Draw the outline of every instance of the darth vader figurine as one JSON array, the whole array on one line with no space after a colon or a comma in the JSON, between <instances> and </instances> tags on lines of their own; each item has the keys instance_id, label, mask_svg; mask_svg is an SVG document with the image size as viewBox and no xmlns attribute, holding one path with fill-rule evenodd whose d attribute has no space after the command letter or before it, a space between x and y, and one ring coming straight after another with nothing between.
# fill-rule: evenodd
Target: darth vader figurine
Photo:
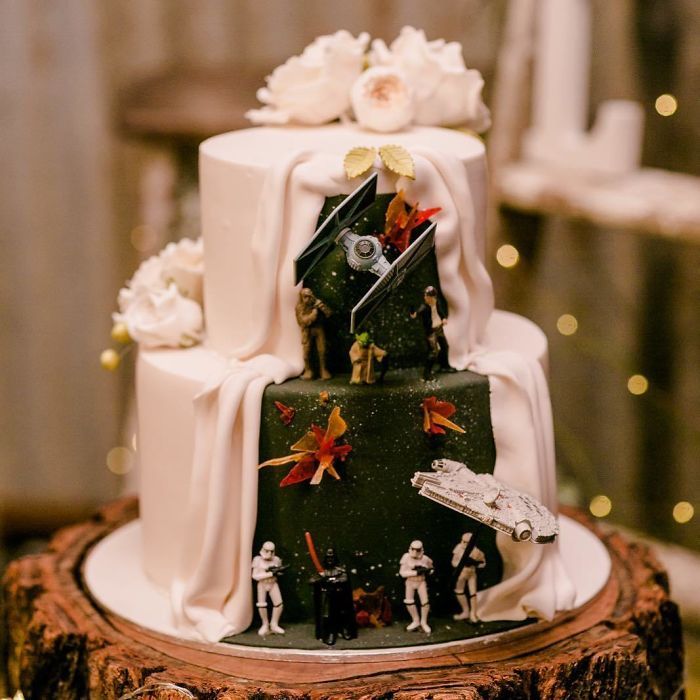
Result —
<instances>
[{"instance_id":1,"label":"darth vader figurine","mask_svg":"<svg viewBox=\"0 0 700 700\"><path fill-rule=\"evenodd\" d=\"M316 638L328 645L334 645L339 635L345 639L353 639L357 637L357 627L353 603L351 584L345 567L339 564L338 558L333 548L328 548L323 561L323 570L311 579L313 589L315 620L315 630Z\"/></svg>"}]
</instances>

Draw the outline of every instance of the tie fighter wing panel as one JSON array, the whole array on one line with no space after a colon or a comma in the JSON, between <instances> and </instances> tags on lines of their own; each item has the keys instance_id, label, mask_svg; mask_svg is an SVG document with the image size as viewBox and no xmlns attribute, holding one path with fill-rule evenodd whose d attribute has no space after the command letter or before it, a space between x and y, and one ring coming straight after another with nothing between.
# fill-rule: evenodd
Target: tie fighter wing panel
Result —
<instances>
[{"instance_id":1,"label":"tie fighter wing panel","mask_svg":"<svg viewBox=\"0 0 700 700\"><path fill-rule=\"evenodd\" d=\"M352 309L350 332L354 333L376 310L388 297L391 293L401 285L406 277L414 271L434 246L436 223L433 222L391 265L388 269L366 293Z\"/></svg>"},{"instance_id":2,"label":"tie fighter wing panel","mask_svg":"<svg viewBox=\"0 0 700 700\"><path fill-rule=\"evenodd\" d=\"M334 248L338 236L342 230L350 226L375 202L378 176L375 172L341 202L333 210L320 225L307 245L299 252L294 261L295 269L295 284L299 283Z\"/></svg>"}]
</instances>

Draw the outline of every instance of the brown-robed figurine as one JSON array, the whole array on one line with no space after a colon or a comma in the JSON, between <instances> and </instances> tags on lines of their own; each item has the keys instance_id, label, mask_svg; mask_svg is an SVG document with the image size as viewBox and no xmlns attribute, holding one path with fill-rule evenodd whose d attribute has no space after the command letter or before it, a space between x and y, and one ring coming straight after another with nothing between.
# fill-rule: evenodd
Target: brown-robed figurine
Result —
<instances>
[{"instance_id":1,"label":"brown-robed figurine","mask_svg":"<svg viewBox=\"0 0 700 700\"><path fill-rule=\"evenodd\" d=\"M351 384L372 384L376 382L374 367L375 360L382 364L382 372L380 376L380 381L382 380L385 370L385 366L384 362L388 352L373 343L368 333L364 332L355 336L356 340L350 348L349 355L352 365L352 373L350 381Z\"/></svg>"},{"instance_id":2,"label":"brown-robed figurine","mask_svg":"<svg viewBox=\"0 0 700 700\"><path fill-rule=\"evenodd\" d=\"M308 380L314 378L314 374L311 359L313 348L315 346L318 362L319 374L321 379L330 379L331 375L326 368L326 339L324 326L325 320L332 312L328 306L314 295L310 288L302 288L295 308L296 318L301 331L304 362L304 371L300 378Z\"/></svg>"}]
</instances>

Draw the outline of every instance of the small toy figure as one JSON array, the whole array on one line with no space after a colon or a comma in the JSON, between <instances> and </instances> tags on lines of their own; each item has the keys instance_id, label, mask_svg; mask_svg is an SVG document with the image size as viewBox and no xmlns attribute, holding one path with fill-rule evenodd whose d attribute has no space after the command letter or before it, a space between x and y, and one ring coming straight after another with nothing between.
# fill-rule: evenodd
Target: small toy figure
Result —
<instances>
[{"instance_id":1,"label":"small toy figure","mask_svg":"<svg viewBox=\"0 0 700 700\"><path fill-rule=\"evenodd\" d=\"M356 619L358 627L369 627L380 628L392 623L392 614L391 603L385 592L384 586L380 586L373 591L365 591L362 587L358 588L353 591L353 597Z\"/></svg>"},{"instance_id":2,"label":"small toy figure","mask_svg":"<svg viewBox=\"0 0 700 700\"><path fill-rule=\"evenodd\" d=\"M412 631L420 627L427 634L431 634L431 629L428 624L429 602L426 576L432 573L433 569L432 559L425 555L422 542L417 539L410 543L409 550L401 556L399 573L405 580L405 597L404 602L411 617L411 623L406 627L406 631ZM416 592L420 602L420 616L419 616L415 600Z\"/></svg>"},{"instance_id":3,"label":"small toy figure","mask_svg":"<svg viewBox=\"0 0 700 700\"><path fill-rule=\"evenodd\" d=\"M427 286L424 291L424 303L409 314L412 319L420 318L425 335L427 355L424 367L423 379L428 382L433 376L433 366L437 361L443 371L455 371L449 366L448 355L448 345L444 333L444 326L447 322L445 315L439 308L438 301L438 294L436 288L432 286Z\"/></svg>"},{"instance_id":4,"label":"small toy figure","mask_svg":"<svg viewBox=\"0 0 700 700\"><path fill-rule=\"evenodd\" d=\"M468 532L463 534L459 543L454 547L451 563L456 575L456 580L454 592L462 611L452 616L456 620L464 620L468 619L475 624L478 620L476 601L477 587L477 568L483 568L486 564L484 553L476 547L476 539Z\"/></svg>"},{"instance_id":5,"label":"small toy figure","mask_svg":"<svg viewBox=\"0 0 700 700\"><path fill-rule=\"evenodd\" d=\"M334 645L339 635L346 639L353 639L357 637L357 624L354 610L352 589L346 569L339 562L335 551L332 547L327 549L322 565L317 567L318 575L312 577L315 619L315 637L329 646ZM316 557L314 552L312 560Z\"/></svg>"},{"instance_id":6,"label":"small toy figure","mask_svg":"<svg viewBox=\"0 0 700 700\"><path fill-rule=\"evenodd\" d=\"M275 634L284 634L285 630L278 625L282 613L283 603L277 577L286 567L282 567L282 561L275 553L275 546L273 542L265 541L262 546L259 554L254 557L252 563L252 577L257 583L257 601L256 605L262 624L258 631L258 635L265 636L271 632ZM270 620L268 616L268 595L272 604L272 615Z\"/></svg>"},{"instance_id":7,"label":"small toy figure","mask_svg":"<svg viewBox=\"0 0 700 700\"><path fill-rule=\"evenodd\" d=\"M374 344L368 332L364 332L355 335L355 341L351 347L349 352L349 356L352 364L352 372L350 384L371 384L375 383L374 359L376 359L380 366L379 382L382 383L386 372L386 367L387 351Z\"/></svg>"},{"instance_id":8,"label":"small toy figure","mask_svg":"<svg viewBox=\"0 0 700 700\"><path fill-rule=\"evenodd\" d=\"M320 379L329 380L331 376L326 367L326 336L324 326L325 319L331 315L332 311L327 305L315 296L310 288L302 288L295 308L296 318L301 331L304 363L304 371L300 378L307 380L313 379L314 375L312 364L312 350L315 345L318 362Z\"/></svg>"}]
</instances>

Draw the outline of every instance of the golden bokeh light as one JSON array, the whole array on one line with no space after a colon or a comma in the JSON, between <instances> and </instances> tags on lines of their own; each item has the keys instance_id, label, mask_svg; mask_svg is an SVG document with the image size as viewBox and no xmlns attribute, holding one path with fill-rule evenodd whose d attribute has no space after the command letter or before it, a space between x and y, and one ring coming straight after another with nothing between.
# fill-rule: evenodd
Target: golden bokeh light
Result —
<instances>
[{"instance_id":1,"label":"golden bokeh light","mask_svg":"<svg viewBox=\"0 0 700 700\"><path fill-rule=\"evenodd\" d=\"M649 387L649 383L646 377L640 374L635 374L628 378L627 387L629 392L634 395L641 395L647 392Z\"/></svg>"},{"instance_id":2,"label":"golden bokeh light","mask_svg":"<svg viewBox=\"0 0 700 700\"><path fill-rule=\"evenodd\" d=\"M677 111L678 103L677 99L672 94L662 94L655 100L655 108L658 114L665 117L673 115Z\"/></svg>"},{"instance_id":3,"label":"golden bokeh light","mask_svg":"<svg viewBox=\"0 0 700 700\"><path fill-rule=\"evenodd\" d=\"M597 495L590 501L589 508L590 512L596 517L601 518L605 517L610 514L612 507L612 503L609 497L602 495Z\"/></svg>"},{"instance_id":4,"label":"golden bokeh light","mask_svg":"<svg viewBox=\"0 0 700 700\"><path fill-rule=\"evenodd\" d=\"M562 335L569 336L575 334L578 328L578 322L575 316L568 314L564 314L558 318L556 324L557 329Z\"/></svg>"},{"instance_id":5,"label":"golden bokeh light","mask_svg":"<svg viewBox=\"0 0 700 700\"><path fill-rule=\"evenodd\" d=\"M694 516L694 508L692 504L686 501L682 501L675 504L672 514L675 521L680 524L687 524Z\"/></svg>"},{"instance_id":6,"label":"golden bokeh light","mask_svg":"<svg viewBox=\"0 0 700 700\"><path fill-rule=\"evenodd\" d=\"M134 454L128 447L119 446L111 449L107 454L106 463L109 471L117 475L124 475L128 473L133 469L134 463Z\"/></svg>"},{"instance_id":7,"label":"golden bokeh light","mask_svg":"<svg viewBox=\"0 0 700 700\"><path fill-rule=\"evenodd\" d=\"M518 264L520 257L518 250L512 245L508 244L504 244L498 248L496 255L496 259L499 265L505 268L511 268Z\"/></svg>"},{"instance_id":8,"label":"golden bokeh light","mask_svg":"<svg viewBox=\"0 0 700 700\"><path fill-rule=\"evenodd\" d=\"M132 246L138 251L142 253L147 253L160 246L161 240L161 236L154 226L144 225L138 225L132 229L130 236Z\"/></svg>"}]
</instances>

